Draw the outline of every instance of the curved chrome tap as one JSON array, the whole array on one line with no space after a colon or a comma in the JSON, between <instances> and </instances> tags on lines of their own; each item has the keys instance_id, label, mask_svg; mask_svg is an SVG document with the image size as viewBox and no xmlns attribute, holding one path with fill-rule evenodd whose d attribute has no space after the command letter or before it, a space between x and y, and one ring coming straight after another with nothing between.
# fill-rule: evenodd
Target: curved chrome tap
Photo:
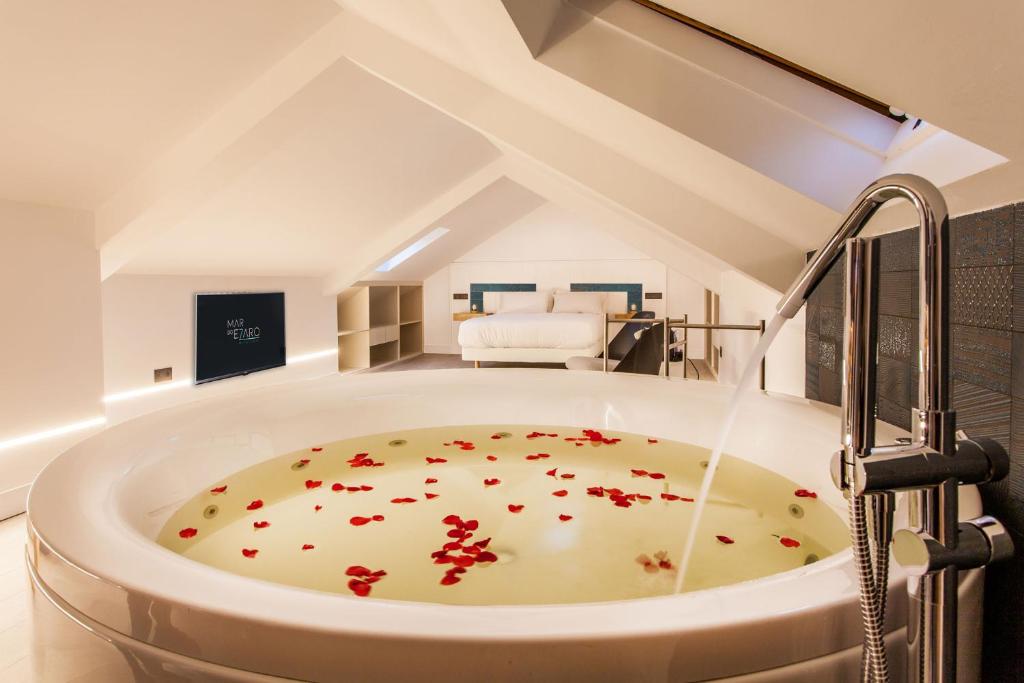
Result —
<instances>
[{"instance_id":1,"label":"curved chrome tap","mask_svg":"<svg viewBox=\"0 0 1024 683\"><path fill-rule=\"evenodd\" d=\"M1011 552L1005 530L991 518L958 525L958 485L994 480L1005 476L1007 456L997 443L963 440L958 446L954 411L950 410L948 284L949 236L948 212L942 195L931 183L917 176L901 174L884 177L868 186L853 203L837 230L811 259L776 308L782 316L792 319L843 252L847 254L841 447L833 463L833 476L850 498L855 560L861 561L862 603L865 614L865 680L884 680L887 676L881 626L877 622L884 619L884 586L890 536L892 499L894 491L910 491L910 530L897 534L896 559L909 565L908 665L908 682L950 683L956 679L956 648L957 570L982 566ZM881 205L895 198L911 201L919 217L920 270L919 381L917 406L913 410L911 443L878 446L874 443L876 411L875 384L877 335L878 242L856 237ZM857 526L867 527L862 496L869 496L872 506L877 565L872 571L867 535L859 536Z\"/></svg>"}]
</instances>

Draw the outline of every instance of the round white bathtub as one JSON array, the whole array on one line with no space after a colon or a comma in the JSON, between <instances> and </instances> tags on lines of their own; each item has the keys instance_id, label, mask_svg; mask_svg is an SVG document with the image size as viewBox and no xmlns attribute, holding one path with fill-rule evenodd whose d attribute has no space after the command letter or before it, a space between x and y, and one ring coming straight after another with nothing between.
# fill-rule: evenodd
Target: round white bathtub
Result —
<instances>
[{"instance_id":1,"label":"round white bathtub","mask_svg":"<svg viewBox=\"0 0 1024 683\"><path fill-rule=\"evenodd\" d=\"M28 560L33 586L35 668L39 681L463 680L468 681L843 681L856 679L861 646L856 580L848 549L798 569L755 580L677 595L608 602L523 606L465 606L358 598L262 581L222 571L170 551L154 541L169 517L199 490L257 463L316 444L365 435L446 425L551 424L629 432L710 447L732 390L714 384L627 375L519 370L456 370L341 376L272 387L168 410L116 426L76 446L45 468L30 493ZM757 394L748 397L727 451L819 493L819 502L845 515L845 502L829 481L828 461L837 444L838 418L836 409L806 400ZM981 580L973 573L961 584L961 680L976 680ZM894 568L890 596L892 670L901 672L905 599L902 574ZM964 490L962 514L980 513L975 491ZM899 434L882 425L878 438L892 440Z\"/></svg>"}]
</instances>

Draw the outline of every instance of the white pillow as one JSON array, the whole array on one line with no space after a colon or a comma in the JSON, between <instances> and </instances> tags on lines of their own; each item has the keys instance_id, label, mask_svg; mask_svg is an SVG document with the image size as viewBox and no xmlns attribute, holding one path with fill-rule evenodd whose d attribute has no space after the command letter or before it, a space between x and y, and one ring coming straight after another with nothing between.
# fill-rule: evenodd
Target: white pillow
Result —
<instances>
[{"instance_id":1,"label":"white pillow","mask_svg":"<svg viewBox=\"0 0 1024 683\"><path fill-rule=\"evenodd\" d=\"M600 314L604 313L604 309L606 294L602 292L564 292L554 294L553 313L591 313Z\"/></svg>"},{"instance_id":2,"label":"white pillow","mask_svg":"<svg viewBox=\"0 0 1024 683\"><path fill-rule=\"evenodd\" d=\"M549 294L546 290L536 292L501 292L495 313L546 313L549 309Z\"/></svg>"}]
</instances>

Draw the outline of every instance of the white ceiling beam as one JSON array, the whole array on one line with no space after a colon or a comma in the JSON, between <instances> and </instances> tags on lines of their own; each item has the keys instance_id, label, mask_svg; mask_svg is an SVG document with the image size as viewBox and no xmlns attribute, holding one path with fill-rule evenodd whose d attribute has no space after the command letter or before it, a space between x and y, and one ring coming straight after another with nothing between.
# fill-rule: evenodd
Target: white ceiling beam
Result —
<instances>
[{"instance_id":1,"label":"white ceiling beam","mask_svg":"<svg viewBox=\"0 0 1024 683\"><path fill-rule=\"evenodd\" d=\"M340 13L287 56L255 80L200 126L173 146L143 173L102 204L96 211L96 242L101 254L101 277L105 279L116 272L156 236L171 228L194 207L228 184L293 131L287 121L279 121L276 126L259 125L272 113L343 56L344 36L348 31L344 13ZM249 133L244 146L235 144Z\"/></svg>"},{"instance_id":2,"label":"white ceiling beam","mask_svg":"<svg viewBox=\"0 0 1024 683\"><path fill-rule=\"evenodd\" d=\"M348 14L344 39L346 56L375 75L436 108L547 169L573 181L620 210L665 229L674 236L769 285L782 290L802 265L802 254L796 247L609 148L605 145L553 119L363 19Z\"/></svg>"}]
</instances>

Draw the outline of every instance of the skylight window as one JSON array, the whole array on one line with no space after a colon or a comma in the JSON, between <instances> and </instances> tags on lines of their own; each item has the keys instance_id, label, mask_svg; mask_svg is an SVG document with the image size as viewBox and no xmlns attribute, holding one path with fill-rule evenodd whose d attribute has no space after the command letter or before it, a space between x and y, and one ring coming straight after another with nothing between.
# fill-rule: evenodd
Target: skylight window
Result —
<instances>
[{"instance_id":1,"label":"skylight window","mask_svg":"<svg viewBox=\"0 0 1024 683\"><path fill-rule=\"evenodd\" d=\"M449 232L449 228L438 227L387 260L381 264L376 269L377 272L388 272L390 271Z\"/></svg>"}]
</instances>

